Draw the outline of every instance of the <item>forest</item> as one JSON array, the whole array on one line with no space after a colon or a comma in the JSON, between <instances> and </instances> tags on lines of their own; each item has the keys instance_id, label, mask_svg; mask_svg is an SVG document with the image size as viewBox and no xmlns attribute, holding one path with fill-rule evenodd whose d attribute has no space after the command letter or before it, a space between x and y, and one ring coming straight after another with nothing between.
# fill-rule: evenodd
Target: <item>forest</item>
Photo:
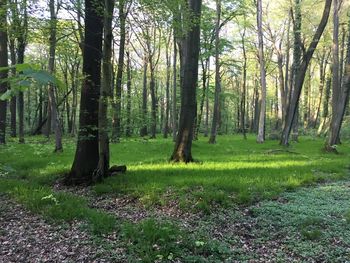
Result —
<instances>
[{"instance_id":1,"label":"forest","mask_svg":"<svg viewBox=\"0 0 350 263\"><path fill-rule=\"evenodd\" d=\"M350 0L13 0L0 0L0 262L349 262L350 256Z\"/></svg>"}]
</instances>

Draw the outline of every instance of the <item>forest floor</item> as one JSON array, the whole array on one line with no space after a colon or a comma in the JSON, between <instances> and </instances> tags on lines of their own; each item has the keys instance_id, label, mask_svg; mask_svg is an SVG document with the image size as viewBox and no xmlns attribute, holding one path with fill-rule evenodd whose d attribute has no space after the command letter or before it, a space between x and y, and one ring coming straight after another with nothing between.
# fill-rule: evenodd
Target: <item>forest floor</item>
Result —
<instances>
[{"instance_id":1,"label":"forest floor","mask_svg":"<svg viewBox=\"0 0 350 263\"><path fill-rule=\"evenodd\" d=\"M59 176L69 168L74 148L70 138L66 140L64 154L56 155L51 153L52 145L33 137L26 146L11 143L0 149L0 262L315 262L346 262L350 257L350 181L348 168L350 152L347 142L339 149L340 155L333 155L322 152L322 139L302 138L301 142L287 149L279 147L276 141L270 141L263 145L256 145L252 137L245 142L238 136L232 137L219 137L219 144L208 146L204 139L195 143L194 154L202 162L186 166L170 164L166 161L172 145L170 140L141 141L136 139L112 146L112 160L124 160L129 169L127 174L112 178L97 186L68 188L60 184Z\"/></svg>"}]
</instances>

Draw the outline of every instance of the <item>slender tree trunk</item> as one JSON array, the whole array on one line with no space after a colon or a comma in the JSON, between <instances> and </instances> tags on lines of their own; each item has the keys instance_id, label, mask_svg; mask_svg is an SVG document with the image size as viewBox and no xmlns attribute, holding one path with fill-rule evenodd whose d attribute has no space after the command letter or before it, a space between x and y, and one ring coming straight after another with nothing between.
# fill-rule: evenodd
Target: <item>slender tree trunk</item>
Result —
<instances>
[{"instance_id":1,"label":"slender tree trunk","mask_svg":"<svg viewBox=\"0 0 350 263\"><path fill-rule=\"evenodd\" d=\"M131 82L131 66L130 53L131 52L127 51L127 106L126 113L127 117L126 124L126 136L129 137L130 137L132 133L131 120L131 87L132 89Z\"/></svg>"},{"instance_id":2,"label":"slender tree trunk","mask_svg":"<svg viewBox=\"0 0 350 263\"><path fill-rule=\"evenodd\" d=\"M241 108L241 116L240 123L241 129L243 136L244 139L247 139L246 132L246 125L245 121L246 109L246 103L247 83L246 85L247 79L247 58L245 40L246 31L246 27L244 24L244 29L241 41L242 41L243 57L243 78L242 89ZM244 21L246 20L244 16Z\"/></svg>"},{"instance_id":3,"label":"slender tree trunk","mask_svg":"<svg viewBox=\"0 0 350 263\"><path fill-rule=\"evenodd\" d=\"M117 70L116 85L116 94L115 104L116 108L115 108L113 125L112 142L119 142L121 135L121 111L122 89L122 85L124 66L125 51L126 35L126 19L127 15L125 11L125 4L126 0L119 0L119 20L120 32L119 51L118 66Z\"/></svg>"},{"instance_id":4,"label":"slender tree trunk","mask_svg":"<svg viewBox=\"0 0 350 263\"><path fill-rule=\"evenodd\" d=\"M261 95L260 113L259 118L259 124L257 140L258 143L264 143L265 139L265 130L266 108L266 78L265 61L264 56L263 39L262 16L262 0L257 0L257 17L259 48L259 55L260 73Z\"/></svg>"},{"instance_id":5,"label":"slender tree trunk","mask_svg":"<svg viewBox=\"0 0 350 263\"><path fill-rule=\"evenodd\" d=\"M55 88L53 84L49 84L49 104L51 107L51 120L54 125L53 125L55 133L55 148L54 152L63 152L62 139L62 133L58 110L55 93ZM57 41L57 20L55 6L55 0L50 0L49 5L50 12L51 16L50 25L50 36L49 43L50 41L49 54L49 65L48 69L51 74L54 74L55 68L55 57Z\"/></svg>"},{"instance_id":6,"label":"slender tree trunk","mask_svg":"<svg viewBox=\"0 0 350 263\"><path fill-rule=\"evenodd\" d=\"M343 84L340 88L335 86L334 81L339 81L339 76L337 77L336 73L333 72L332 82L333 92L333 96L338 96L336 101L333 97L332 103L332 116L330 128L330 133L325 147L327 151L331 151L336 152L336 148L332 146L339 144L339 136L342 124L344 114L348 103L350 90L350 34L348 37L348 44L347 57L344 76L343 80ZM339 16L337 15L338 9L337 0L335 0L334 5L335 12L334 17ZM336 63L336 59L334 59L333 64L333 70L337 70ZM334 22L336 28L336 22L338 22L335 17ZM335 39L334 41L335 45L337 42ZM349 30L350 28L350 20L349 22ZM335 55L336 51L332 51L335 53L332 55ZM333 38L336 38L335 33Z\"/></svg>"},{"instance_id":7,"label":"slender tree trunk","mask_svg":"<svg viewBox=\"0 0 350 263\"><path fill-rule=\"evenodd\" d=\"M164 138L168 138L169 130L169 126L170 106L170 83L171 71L171 67L170 48L170 37L169 35L166 46L166 63L167 67L166 74L166 103L165 108L166 106L165 113L165 122L164 126L163 135Z\"/></svg>"},{"instance_id":8,"label":"slender tree trunk","mask_svg":"<svg viewBox=\"0 0 350 263\"><path fill-rule=\"evenodd\" d=\"M15 138L17 135L17 113L16 109L17 105L17 98L18 97L15 96L11 97L10 105L11 123L11 137ZM17 61L15 47L15 36L11 36L11 37L9 40L9 45L11 61L11 65L13 65L13 66L17 64ZM14 75L16 74L16 70L14 67L12 70L12 74Z\"/></svg>"},{"instance_id":9,"label":"slender tree trunk","mask_svg":"<svg viewBox=\"0 0 350 263\"><path fill-rule=\"evenodd\" d=\"M156 89L155 70L155 66L153 63L153 59L150 59L150 85L151 105L151 116L150 133L150 137L151 139L155 139L156 137L157 117L157 102Z\"/></svg>"},{"instance_id":10,"label":"slender tree trunk","mask_svg":"<svg viewBox=\"0 0 350 263\"><path fill-rule=\"evenodd\" d=\"M177 47L177 41L175 31L174 29L174 41L173 46L174 44L173 65L173 83L172 102L172 113L173 111L172 118L172 123L173 139L174 143L176 141L177 131L177 52L178 54Z\"/></svg>"},{"instance_id":11,"label":"slender tree trunk","mask_svg":"<svg viewBox=\"0 0 350 263\"><path fill-rule=\"evenodd\" d=\"M109 144L108 131L108 119L107 115L108 107L108 101L112 94L111 90L112 84L112 68L111 64L112 58L112 42L113 38L112 27L112 23L114 7L114 0L104 0L104 8L105 8L103 24L104 33L103 46L102 73L102 81L100 89L99 103L98 122L98 128L99 160L98 164L93 176L93 182L101 181L105 177L109 176L110 156Z\"/></svg>"},{"instance_id":12,"label":"slender tree trunk","mask_svg":"<svg viewBox=\"0 0 350 263\"><path fill-rule=\"evenodd\" d=\"M200 105L199 113L196 128L195 135L195 139L198 139L199 132L202 120L203 115L204 105L206 97L207 91L207 85L209 68L208 67L209 63L209 59L205 59L205 62L202 62L202 94L201 98Z\"/></svg>"},{"instance_id":13,"label":"slender tree trunk","mask_svg":"<svg viewBox=\"0 0 350 263\"><path fill-rule=\"evenodd\" d=\"M8 48L7 46L8 42L6 14L7 12L7 0L0 0L0 67L8 67ZM7 105L7 100L0 100L0 144L5 144L6 127ZM8 78L8 70L0 70L0 95L6 92L8 88L8 84L4 80Z\"/></svg>"},{"instance_id":14,"label":"slender tree trunk","mask_svg":"<svg viewBox=\"0 0 350 263\"><path fill-rule=\"evenodd\" d=\"M140 136L142 137L147 136L147 111L147 103L148 99L147 86L147 77L148 65L148 61L145 56L144 61L143 83L142 102L142 127L140 131Z\"/></svg>"},{"instance_id":15,"label":"slender tree trunk","mask_svg":"<svg viewBox=\"0 0 350 263\"><path fill-rule=\"evenodd\" d=\"M291 99L285 126L283 130L280 145L289 145L289 138L293 123L294 122L299 102L301 92L304 81L307 68L320 39L327 24L331 8L332 0L326 0L324 9L321 21L314 35L311 43L306 52L303 56L303 59L299 69L296 74L297 75L293 91L293 94Z\"/></svg>"},{"instance_id":16,"label":"slender tree trunk","mask_svg":"<svg viewBox=\"0 0 350 263\"><path fill-rule=\"evenodd\" d=\"M181 84L181 110L180 115L179 130L176 141L174 151L170 160L177 162L189 162L193 161L191 149L192 148L193 132L194 134L193 128L197 109L196 96L196 91L198 79L198 66L200 43L200 23L202 0L188 0L188 5L194 16L199 18L189 31L184 39L182 47L183 55L183 80Z\"/></svg>"},{"instance_id":17,"label":"slender tree trunk","mask_svg":"<svg viewBox=\"0 0 350 263\"><path fill-rule=\"evenodd\" d=\"M209 143L212 144L216 143L216 139L219 122L220 116L220 101L221 87L220 64L220 33L221 11L221 0L216 0L216 13L217 17L215 31L215 95L214 104L213 117L211 130L211 134L209 139Z\"/></svg>"},{"instance_id":18,"label":"slender tree trunk","mask_svg":"<svg viewBox=\"0 0 350 263\"><path fill-rule=\"evenodd\" d=\"M99 160L98 125L99 97L101 81L101 60L102 46L103 18L101 12L103 3L92 0L85 0L85 35L83 59L83 73L85 77L82 85L79 122L80 124L76 151L72 168L66 179L66 183L71 184L90 184L93 180L93 174L98 164Z\"/></svg>"}]
</instances>

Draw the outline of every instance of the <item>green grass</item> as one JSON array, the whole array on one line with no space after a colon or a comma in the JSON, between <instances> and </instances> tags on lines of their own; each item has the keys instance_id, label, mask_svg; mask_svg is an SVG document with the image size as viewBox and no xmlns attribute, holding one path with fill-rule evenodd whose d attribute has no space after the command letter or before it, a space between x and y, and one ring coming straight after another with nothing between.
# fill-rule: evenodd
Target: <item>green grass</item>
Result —
<instances>
[{"instance_id":1,"label":"green grass","mask_svg":"<svg viewBox=\"0 0 350 263\"><path fill-rule=\"evenodd\" d=\"M209 145L206 138L201 138L193 144L193 155L200 162L191 164L174 164L167 161L173 148L173 142L169 139L146 140L138 139L123 140L120 144L111 145L111 164L126 164L129 170L126 174L111 178L94 187L96 195L109 194L126 194L138 198L145 206L164 205L169 200L175 199L179 201L182 208L192 208L209 212L215 206L226 206L233 203L250 203L261 199L272 198L284 191L322 180L333 179L339 179L345 175L345 169L349 164L350 146L346 143L339 148L340 155L329 154L322 151L324 140L302 137L300 143L294 144L288 149L280 147L277 141L269 141L260 145L255 143L255 136L249 136L246 142L239 136L220 136L216 145ZM50 185L57 177L70 169L73 157L75 144L71 139L66 139L64 145L64 153L60 154L53 153L53 143L47 143L40 138L36 137L27 140L27 144L23 145L13 143L0 147L0 178L5 177L24 179L42 185Z\"/></svg>"}]
</instances>

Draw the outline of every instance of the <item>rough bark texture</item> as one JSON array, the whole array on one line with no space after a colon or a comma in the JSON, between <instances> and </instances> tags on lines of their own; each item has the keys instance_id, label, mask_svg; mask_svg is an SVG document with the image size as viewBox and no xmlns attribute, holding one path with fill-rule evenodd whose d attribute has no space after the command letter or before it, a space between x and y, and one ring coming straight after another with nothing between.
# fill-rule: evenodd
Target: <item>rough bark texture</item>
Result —
<instances>
[{"instance_id":1,"label":"rough bark texture","mask_svg":"<svg viewBox=\"0 0 350 263\"><path fill-rule=\"evenodd\" d=\"M327 24L331 8L332 0L326 0L324 9L322 17L320 23L306 52L303 56L302 62L296 74L297 74L292 96L289 107L285 126L283 130L280 145L289 145L289 138L299 103L300 97L301 92L304 81L307 68L316 48L325 28Z\"/></svg>"},{"instance_id":2,"label":"rough bark texture","mask_svg":"<svg viewBox=\"0 0 350 263\"><path fill-rule=\"evenodd\" d=\"M196 91L198 79L198 64L200 44L200 22L198 21L187 34L183 42L182 47L184 63L183 64L183 71L184 77L181 86L181 106L179 128L175 145L174 151L170 160L177 162L189 162L193 161L191 150L194 130L193 130L197 107L196 98ZM196 17L200 18L202 1L200 0L188 0L189 9L191 10Z\"/></svg>"},{"instance_id":3,"label":"rough bark texture","mask_svg":"<svg viewBox=\"0 0 350 263\"><path fill-rule=\"evenodd\" d=\"M0 67L8 67L8 49L7 45L8 41L7 31L6 12L7 0L0 0ZM0 144L5 144L6 124L7 103L6 99L5 101L0 100ZM7 91L8 85L6 82L1 82L8 77L8 71L3 69L0 73L0 95Z\"/></svg>"},{"instance_id":4,"label":"rough bark texture","mask_svg":"<svg viewBox=\"0 0 350 263\"><path fill-rule=\"evenodd\" d=\"M83 73L85 77L83 81L81 92L81 97L79 123L80 123L77 146L73 164L70 172L65 179L68 184L78 184L91 183L93 178L93 174L98 164L99 158L98 135L98 120L99 96L101 77L101 64L102 42L103 20L101 12L102 8L101 3L97 4L95 0L85 0L85 35L83 59Z\"/></svg>"}]
</instances>

